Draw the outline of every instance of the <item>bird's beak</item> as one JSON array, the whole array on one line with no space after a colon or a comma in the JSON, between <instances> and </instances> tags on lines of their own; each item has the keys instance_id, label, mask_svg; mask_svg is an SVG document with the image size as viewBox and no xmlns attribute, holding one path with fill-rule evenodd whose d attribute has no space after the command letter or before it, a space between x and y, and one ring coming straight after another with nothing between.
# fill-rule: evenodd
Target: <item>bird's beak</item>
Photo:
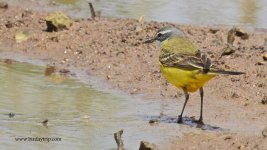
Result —
<instances>
[{"instance_id":1,"label":"bird's beak","mask_svg":"<svg viewBox=\"0 0 267 150\"><path fill-rule=\"evenodd\" d=\"M154 37L145 41L144 42L145 44L152 43L157 39Z\"/></svg>"}]
</instances>

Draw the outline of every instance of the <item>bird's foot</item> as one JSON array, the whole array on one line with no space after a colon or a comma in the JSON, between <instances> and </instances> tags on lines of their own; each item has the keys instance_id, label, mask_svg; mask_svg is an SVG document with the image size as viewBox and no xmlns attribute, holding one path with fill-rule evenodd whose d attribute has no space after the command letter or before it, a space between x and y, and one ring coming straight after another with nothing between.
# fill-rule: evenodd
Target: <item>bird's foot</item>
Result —
<instances>
[{"instance_id":1,"label":"bird's foot","mask_svg":"<svg viewBox=\"0 0 267 150\"><path fill-rule=\"evenodd\" d=\"M178 118L177 122L178 124L182 124L183 123L183 119L182 116L179 115Z\"/></svg>"},{"instance_id":2,"label":"bird's foot","mask_svg":"<svg viewBox=\"0 0 267 150\"><path fill-rule=\"evenodd\" d=\"M198 119L200 120L196 121L197 124L202 126L203 124L204 126L204 123L202 119Z\"/></svg>"}]
</instances>

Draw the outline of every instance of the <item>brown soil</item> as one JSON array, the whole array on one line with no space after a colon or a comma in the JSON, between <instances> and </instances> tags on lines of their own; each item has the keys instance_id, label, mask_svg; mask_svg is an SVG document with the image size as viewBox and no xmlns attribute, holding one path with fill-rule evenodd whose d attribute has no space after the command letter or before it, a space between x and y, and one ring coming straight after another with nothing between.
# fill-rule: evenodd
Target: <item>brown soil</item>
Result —
<instances>
[{"instance_id":1,"label":"brown soil","mask_svg":"<svg viewBox=\"0 0 267 150\"><path fill-rule=\"evenodd\" d=\"M230 150L234 149L245 150L250 150L254 149L258 150L262 150L266 149L267 145L266 139L262 138L260 138L257 136L251 136L236 134L231 134L211 133L204 132L200 134L189 133L184 135L184 137L177 140L173 141L171 146L167 148L173 150L191 150L208 149L213 150L217 149Z\"/></svg>"},{"instance_id":2,"label":"brown soil","mask_svg":"<svg viewBox=\"0 0 267 150\"><path fill-rule=\"evenodd\" d=\"M173 25L181 29L187 36L192 41L201 49L209 54L212 59L218 63L221 68L229 70L235 70L247 72L245 75L237 76L221 76L214 79L205 86L205 104L204 121L210 123L215 123L227 128L235 128L230 130L234 133L212 133L202 132L199 134L191 134L172 140L167 146L173 149L267 149L266 140L261 136L261 131L267 124L267 106L265 101L267 101L267 68L262 56L267 53L263 46L266 35L266 30L262 29L255 29L247 28L246 30L250 35L248 40L243 40L237 37L233 44L238 50L230 55L220 57L227 42L227 32L231 27L180 25L176 24L153 22L146 22L143 31L137 33L136 28L139 24L137 20L105 19L92 20L84 19L76 19L69 30L57 32L45 32L46 26L44 19L48 12L38 12L10 5L8 9L0 9L0 55L7 57L12 59L19 55L29 58L47 61L51 64L64 69L76 68L87 71L90 76L95 76L100 79L108 85L110 89L116 89L133 95L142 94L144 98L158 98L163 100L174 99L181 97L177 103L183 104L183 100L182 92L178 91L163 78L159 70L158 59L159 51L155 44L142 44L147 38L153 36L158 29L166 25ZM186 109L190 112L184 112L190 114L198 112L199 106L199 99L198 94L193 94ZM20 43L16 43L14 36L18 31L28 31L30 36L28 40ZM209 31L212 29L219 29L216 33Z\"/></svg>"}]
</instances>

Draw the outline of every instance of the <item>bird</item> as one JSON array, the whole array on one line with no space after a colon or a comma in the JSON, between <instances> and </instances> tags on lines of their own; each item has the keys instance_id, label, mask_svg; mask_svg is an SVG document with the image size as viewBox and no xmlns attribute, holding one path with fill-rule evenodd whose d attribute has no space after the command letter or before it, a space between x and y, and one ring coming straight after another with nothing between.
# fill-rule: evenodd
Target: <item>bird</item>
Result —
<instances>
[{"instance_id":1,"label":"bird","mask_svg":"<svg viewBox=\"0 0 267 150\"><path fill-rule=\"evenodd\" d=\"M173 26L165 26L157 31L154 37L149 39L144 42L147 43L151 43L157 41L160 48L160 53L159 57L160 69L162 73L166 80L177 88L182 89L185 96L185 99L182 110L178 118L177 123L183 123L183 118L182 118L184 110L189 99L189 94L195 92L199 90L201 101L200 116L196 123L204 124L203 119L203 105L204 91L203 87L208 81L217 76L221 74L234 75L239 75L244 74L244 72L234 71L228 71L218 68L211 60L206 53L202 52L193 42L188 39L182 31L178 29Z\"/></svg>"}]
</instances>

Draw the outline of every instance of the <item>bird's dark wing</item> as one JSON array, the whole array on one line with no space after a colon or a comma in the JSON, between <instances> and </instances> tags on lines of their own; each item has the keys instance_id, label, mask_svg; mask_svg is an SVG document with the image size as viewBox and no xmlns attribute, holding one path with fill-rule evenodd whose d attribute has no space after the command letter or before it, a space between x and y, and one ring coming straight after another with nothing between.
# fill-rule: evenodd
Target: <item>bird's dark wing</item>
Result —
<instances>
[{"instance_id":1,"label":"bird's dark wing","mask_svg":"<svg viewBox=\"0 0 267 150\"><path fill-rule=\"evenodd\" d=\"M202 53L199 50L199 52L193 55L191 54L187 54L169 53L162 53L159 58L159 60L163 66L168 67L173 67L177 68L191 71L194 70L202 70L203 73L207 73L209 70L212 64L211 65L211 60L208 58L206 54Z\"/></svg>"}]
</instances>

